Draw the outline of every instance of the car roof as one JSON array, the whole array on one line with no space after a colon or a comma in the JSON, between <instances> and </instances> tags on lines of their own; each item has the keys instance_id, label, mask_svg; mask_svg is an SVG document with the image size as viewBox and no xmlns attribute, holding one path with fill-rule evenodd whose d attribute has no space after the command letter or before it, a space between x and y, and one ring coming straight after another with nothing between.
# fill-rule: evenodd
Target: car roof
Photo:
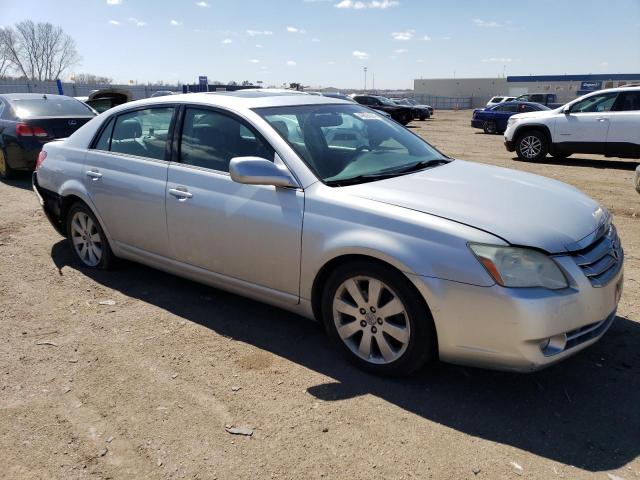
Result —
<instances>
[{"instance_id":1,"label":"car roof","mask_svg":"<svg viewBox=\"0 0 640 480\"><path fill-rule=\"evenodd\" d=\"M46 98L57 99L55 98L64 99L75 100L74 98L69 96L63 95L48 94L38 93L10 93L6 94L0 94L0 96L8 100L15 100L38 99Z\"/></svg>"},{"instance_id":2,"label":"car roof","mask_svg":"<svg viewBox=\"0 0 640 480\"><path fill-rule=\"evenodd\" d=\"M325 104L350 104L352 103L339 99L317 95L310 95L303 92L271 89L244 89L246 90L199 93L192 93L150 98L127 103L122 105L129 107L136 105L141 106L147 104L174 103L195 103L232 108L251 108L286 106Z\"/></svg>"}]
</instances>

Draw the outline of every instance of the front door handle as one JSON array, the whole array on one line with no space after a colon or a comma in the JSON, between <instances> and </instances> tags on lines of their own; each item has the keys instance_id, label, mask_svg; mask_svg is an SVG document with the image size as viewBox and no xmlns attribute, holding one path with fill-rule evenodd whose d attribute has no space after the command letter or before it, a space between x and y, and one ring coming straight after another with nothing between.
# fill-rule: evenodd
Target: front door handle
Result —
<instances>
[{"instance_id":1,"label":"front door handle","mask_svg":"<svg viewBox=\"0 0 640 480\"><path fill-rule=\"evenodd\" d=\"M187 191L185 187L178 187L176 188L170 188L168 191L171 195L177 198L181 201L183 201L194 196L194 195Z\"/></svg>"},{"instance_id":2,"label":"front door handle","mask_svg":"<svg viewBox=\"0 0 640 480\"><path fill-rule=\"evenodd\" d=\"M595 119L599 122L604 122L608 121L608 118L604 117L599 117Z\"/></svg>"},{"instance_id":3,"label":"front door handle","mask_svg":"<svg viewBox=\"0 0 640 480\"><path fill-rule=\"evenodd\" d=\"M102 178L102 173L95 169L91 169L93 170L88 170L86 173L86 175L92 179L92 181L96 181Z\"/></svg>"}]
</instances>

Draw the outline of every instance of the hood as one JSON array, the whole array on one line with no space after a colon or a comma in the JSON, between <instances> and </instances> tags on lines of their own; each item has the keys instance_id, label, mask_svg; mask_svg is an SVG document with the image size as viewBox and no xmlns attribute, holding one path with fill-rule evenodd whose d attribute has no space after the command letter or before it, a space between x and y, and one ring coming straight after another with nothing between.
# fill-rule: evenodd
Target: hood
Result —
<instances>
[{"instance_id":1,"label":"hood","mask_svg":"<svg viewBox=\"0 0 640 480\"><path fill-rule=\"evenodd\" d=\"M606 221L607 213L599 204L572 186L548 178L504 168L490 166L477 163L456 160L448 164L423 171L379 181L344 187L345 191L356 196L433 215L471 226L493 234L513 245L527 246L541 249L551 253L562 253L570 250L572 245L594 231Z\"/></svg>"},{"instance_id":2,"label":"hood","mask_svg":"<svg viewBox=\"0 0 640 480\"><path fill-rule=\"evenodd\" d=\"M532 118L549 117L552 112L554 112L554 110L538 110L540 111L535 111L523 113L519 113L511 116L510 118L515 118L519 119L526 118Z\"/></svg>"}]
</instances>

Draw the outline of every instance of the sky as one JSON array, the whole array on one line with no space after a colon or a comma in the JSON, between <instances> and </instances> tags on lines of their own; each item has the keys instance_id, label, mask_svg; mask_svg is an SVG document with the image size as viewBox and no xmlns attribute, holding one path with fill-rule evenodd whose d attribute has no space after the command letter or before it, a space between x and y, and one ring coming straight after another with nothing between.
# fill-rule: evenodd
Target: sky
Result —
<instances>
[{"instance_id":1,"label":"sky","mask_svg":"<svg viewBox=\"0 0 640 480\"><path fill-rule=\"evenodd\" d=\"M199 75L206 75L210 81L262 81L266 85L280 85L284 82L297 82L314 87L363 88L367 69L367 87L381 89L412 88L415 78L490 77L512 75L611 73L640 73L640 0L447 0L30 0L0 0L0 26L9 26L22 20L47 21L60 26L73 37L82 60L66 77L75 72L90 73L110 77L117 83L139 82L196 83Z\"/></svg>"}]
</instances>

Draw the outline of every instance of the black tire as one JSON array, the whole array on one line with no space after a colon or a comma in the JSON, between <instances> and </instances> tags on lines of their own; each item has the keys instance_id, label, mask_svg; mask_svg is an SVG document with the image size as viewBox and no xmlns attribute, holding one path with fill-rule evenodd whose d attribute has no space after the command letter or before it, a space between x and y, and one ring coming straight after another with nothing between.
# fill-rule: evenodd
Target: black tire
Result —
<instances>
[{"instance_id":1,"label":"black tire","mask_svg":"<svg viewBox=\"0 0 640 480\"><path fill-rule=\"evenodd\" d=\"M15 171L10 166L8 162L6 154L3 149L0 149L0 179L5 180L9 180L15 176Z\"/></svg>"},{"instance_id":2,"label":"black tire","mask_svg":"<svg viewBox=\"0 0 640 480\"><path fill-rule=\"evenodd\" d=\"M411 374L422 367L431 360L437 358L437 337L432 317L428 307L419 293L403 274L383 264L363 260L345 263L332 272L324 286L321 299L322 320L331 339L347 359L361 368L375 374L390 376L401 376ZM347 315L348 324L360 330L352 334L350 338L343 340L338 332L337 322L341 322L345 317L337 311L338 317L334 321L334 300L342 289L345 282L356 277L360 278L364 277L382 282L384 286L379 297L378 307L380 311L365 315L361 319ZM385 364L378 337L383 337L384 343L388 346L396 343L395 338L390 336L387 329L399 325L406 330L408 325L408 341L392 352L397 357ZM386 306L395 296L399 299L404 309L400 315L385 317L383 322L380 318L375 318ZM355 344L362 342L365 333L376 340L369 340L371 361L361 358L355 351ZM362 315L358 308L351 306L357 315ZM401 318L400 324L395 322Z\"/></svg>"},{"instance_id":3,"label":"black tire","mask_svg":"<svg viewBox=\"0 0 640 480\"><path fill-rule=\"evenodd\" d=\"M547 155L549 147L547 139L543 132L539 130L531 130L523 133L519 136L516 142L516 152L519 158L524 161L535 162L543 160Z\"/></svg>"},{"instance_id":4,"label":"black tire","mask_svg":"<svg viewBox=\"0 0 640 480\"><path fill-rule=\"evenodd\" d=\"M496 121L488 120L483 123L483 130L485 134L497 134L497 126L495 122Z\"/></svg>"},{"instance_id":5,"label":"black tire","mask_svg":"<svg viewBox=\"0 0 640 480\"><path fill-rule=\"evenodd\" d=\"M419 119L421 120L419 121L424 121L428 118L426 116L422 115L421 115Z\"/></svg>"},{"instance_id":6,"label":"black tire","mask_svg":"<svg viewBox=\"0 0 640 480\"><path fill-rule=\"evenodd\" d=\"M112 266L115 258L111 249L107 238L100 224L90 209L83 202L77 202L70 207L66 217L66 229L68 242L75 258L83 267L106 270ZM89 251L89 247L86 248L87 255L83 256L79 251L80 247L76 248L76 240L84 241L85 245L89 244L93 247L99 247L101 254L98 262L89 261L97 257L93 248ZM75 224L76 218L80 219L82 215L88 217L92 223L91 227L88 227L89 223L86 223L87 227L83 229L82 222ZM79 226L83 231L81 234L77 229ZM93 237L98 236L97 240Z\"/></svg>"}]
</instances>

